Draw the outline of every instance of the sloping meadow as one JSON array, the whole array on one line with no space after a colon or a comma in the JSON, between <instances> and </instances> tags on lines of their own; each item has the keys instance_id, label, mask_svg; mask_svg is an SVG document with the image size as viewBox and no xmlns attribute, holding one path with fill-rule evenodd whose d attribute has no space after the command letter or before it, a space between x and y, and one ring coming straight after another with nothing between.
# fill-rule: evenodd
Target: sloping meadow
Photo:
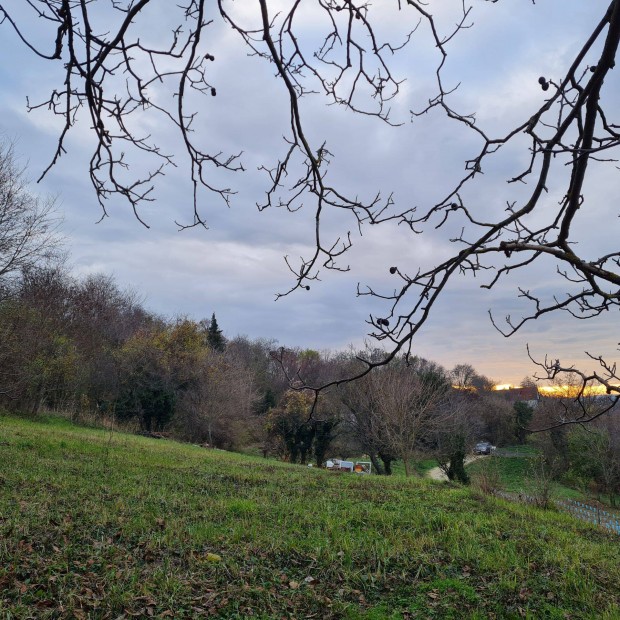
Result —
<instances>
[{"instance_id":1,"label":"sloping meadow","mask_svg":"<svg viewBox=\"0 0 620 620\"><path fill-rule=\"evenodd\" d=\"M200 618L403 618L620 618L620 537L602 532L564 515L489 498L470 489L430 481L333 473L176 443L74 426L56 417L31 421L0 415L0 618Z\"/></svg>"}]
</instances>

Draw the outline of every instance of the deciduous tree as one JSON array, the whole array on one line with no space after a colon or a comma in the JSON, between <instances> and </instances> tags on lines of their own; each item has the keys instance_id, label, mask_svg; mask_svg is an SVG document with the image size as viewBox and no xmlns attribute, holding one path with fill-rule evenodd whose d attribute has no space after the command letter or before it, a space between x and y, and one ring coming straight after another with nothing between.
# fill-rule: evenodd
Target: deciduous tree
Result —
<instances>
[{"instance_id":1,"label":"deciduous tree","mask_svg":"<svg viewBox=\"0 0 620 620\"><path fill-rule=\"evenodd\" d=\"M454 480L466 484L470 481L465 467L465 459L471 452L474 444L481 436L483 429L483 424L476 407L477 395L469 391L450 389L446 393L441 405L442 413L438 424L433 425L431 433L432 441L432 452L449 480Z\"/></svg>"},{"instance_id":2,"label":"deciduous tree","mask_svg":"<svg viewBox=\"0 0 620 620\"><path fill-rule=\"evenodd\" d=\"M424 368L425 364L420 363L412 367L401 361L396 361L377 372L374 377L377 384L377 404L380 415L380 419L386 443L394 454L404 462L406 476L410 475L411 467L415 452L429 440L433 428L441 424L446 411L441 405L449 389L444 372L438 372L436 368L429 370Z\"/></svg>"},{"instance_id":3,"label":"deciduous tree","mask_svg":"<svg viewBox=\"0 0 620 620\"><path fill-rule=\"evenodd\" d=\"M30 270L40 262L56 257L60 251L59 216L55 211L54 200L43 200L32 193L28 187L24 171L18 167L13 146L0 142L0 296L9 292L8 280L19 276L24 271Z\"/></svg>"}]
</instances>

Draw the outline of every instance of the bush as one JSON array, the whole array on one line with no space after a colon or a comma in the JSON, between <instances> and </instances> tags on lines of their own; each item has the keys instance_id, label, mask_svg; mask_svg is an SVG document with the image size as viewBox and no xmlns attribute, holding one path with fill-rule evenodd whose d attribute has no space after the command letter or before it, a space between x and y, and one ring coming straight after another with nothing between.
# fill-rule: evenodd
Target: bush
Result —
<instances>
[{"instance_id":1,"label":"bush","mask_svg":"<svg viewBox=\"0 0 620 620\"><path fill-rule=\"evenodd\" d=\"M497 463L496 457L490 457L485 459L480 465L479 469L471 477L472 485L477 488L485 494L494 494L501 489L502 485L499 470Z\"/></svg>"}]
</instances>

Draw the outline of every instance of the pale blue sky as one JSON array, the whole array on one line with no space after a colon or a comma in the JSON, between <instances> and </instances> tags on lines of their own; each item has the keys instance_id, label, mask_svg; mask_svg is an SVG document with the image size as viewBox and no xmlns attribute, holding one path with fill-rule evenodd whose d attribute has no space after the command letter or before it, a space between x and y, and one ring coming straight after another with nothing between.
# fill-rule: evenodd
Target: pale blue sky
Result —
<instances>
[{"instance_id":1,"label":"pale blue sky","mask_svg":"<svg viewBox=\"0 0 620 620\"><path fill-rule=\"evenodd\" d=\"M329 221L334 238L352 229L354 246L349 258L351 273L327 273L311 288L275 302L273 297L292 283L282 256L308 255L312 238L312 210L291 214L277 209L259 214L254 204L262 199L268 181L256 170L262 163L273 163L284 148L282 137L287 131L287 99L282 84L273 78L273 68L248 55L241 41L217 19L209 32L217 59L211 72L219 95L202 104L197 128L207 143L232 153L243 149L246 172L220 178L238 191L229 209L213 197L200 201L210 229L178 232L174 219L191 219L191 190L183 160L158 184L156 201L141 213L152 228L144 228L120 201L110 202L110 217L99 223L100 212L87 177L88 123L81 123L71 133L68 152L35 191L57 195L73 266L77 273L105 272L144 295L147 307L164 315L186 314L198 319L216 314L225 334L275 338L284 345L334 349L362 343L370 327L365 322L370 312L381 314L381 304L366 297L356 298L357 282L390 291L389 266L397 264L410 273L450 252L449 231L430 230L415 238L395 226L368 228L360 239L353 222L337 214ZM436 113L409 123L409 109L420 108L433 92L433 54L422 31L417 42L394 60L394 73L407 80L393 107L394 118L405 122L398 129L327 106L319 96L309 99L304 110L313 139L326 142L335 156L331 171L335 184L363 195L393 192L398 205L424 206L440 196L463 169L463 161L477 145L471 137ZM528 0L506 0L496 3L471 0L473 28L462 32L451 44L445 79L462 85L452 101L465 112L476 112L479 124L497 132L525 118L542 103L544 95L537 82L539 74L558 79L608 3L601 0L547 0L534 5ZM455 280L414 346L414 351L449 367L466 361L499 382L516 382L533 371L525 352L526 342L537 356L552 355L567 363L584 363L584 350L613 357L616 352L617 315L583 324L562 315L539 320L508 341L492 329L486 312L490 307L499 317L522 312L515 293L518 284L549 291L556 283L552 267L509 280L492 292L482 291L477 280ZM44 99L53 87L62 84L62 66L38 61L22 46L5 23L0 35L0 131L15 142L32 178L38 176L52 156L59 124L44 111L26 114L26 95L33 101ZM618 218L613 202L618 194L617 169L596 171L590 190L597 198L598 212L589 211L580 223L584 244L618 244ZM495 213L511 196L504 180L526 160L527 151L508 151L472 191L478 192L481 213ZM408 15L386 12L380 30L400 36L408 27ZM167 11L155 10L148 15L147 30L153 38L165 35ZM159 143L175 150L179 143L170 130L146 117L143 124L159 134ZM430 2L440 8L440 26L454 23L460 1ZM620 90L616 79L606 84L605 98L617 109ZM256 18L257 3L238 5L250 20ZM23 1L2 2L8 10L23 8ZM29 29L42 27L35 20L27 23ZM317 25L308 21L309 33Z\"/></svg>"}]
</instances>

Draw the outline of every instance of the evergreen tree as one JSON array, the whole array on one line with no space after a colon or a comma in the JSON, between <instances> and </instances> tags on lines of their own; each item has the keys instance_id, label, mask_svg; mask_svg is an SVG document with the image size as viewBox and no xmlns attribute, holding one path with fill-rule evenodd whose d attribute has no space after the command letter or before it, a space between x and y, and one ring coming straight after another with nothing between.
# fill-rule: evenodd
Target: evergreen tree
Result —
<instances>
[{"instance_id":1,"label":"evergreen tree","mask_svg":"<svg viewBox=\"0 0 620 620\"><path fill-rule=\"evenodd\" d=\"M218 325L217 320L213 312L209 325L207 332L207 342L211 348L217 351L224 351L226 344L226 342L221 330Z\"/></svg>"},{"instance_id":2,"label":"evergreen tree","mask_svg":"<svg viewBox=\"0 0 620 620\"><path fill-rule=\"evenodd\" d=\"M267 387L262 397L257 402L254 410L257 415L266 415L270 409L274 408L277 404L276 395L271 387Z\"/></svg>"}]
</instances>

